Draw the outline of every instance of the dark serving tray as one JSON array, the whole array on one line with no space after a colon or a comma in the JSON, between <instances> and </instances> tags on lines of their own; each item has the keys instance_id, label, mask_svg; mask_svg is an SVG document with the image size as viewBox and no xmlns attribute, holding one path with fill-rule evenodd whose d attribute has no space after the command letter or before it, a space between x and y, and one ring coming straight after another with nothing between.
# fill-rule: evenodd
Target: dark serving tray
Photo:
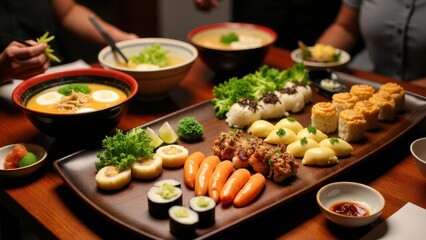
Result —
<instances>
[{"instance_id":1,"label":"dark serving tray","mask_svg":"<svg viewBox=\"0 0 426 240\"><path fill-rule=\"evenodd\" d=\"M371 156L391 143L424 119L426 114L426 98L406 91L406 112L397 116L395 121L390 123L379 123L379 128L374 132L367 132L365 140L359 143L353 144L354 149L350 157L340 159L340 163L334 166L323 168L301 165L301 158L296 160L300 165L297 177L283 184L278 184L270 180L267 181L265 189L258 199L248 206L241 208L216 206L216 223L211 227L197 230L198 238L210 238L259 214L264 213L320 185L362 161L376 161ZM155 181L168 178L172 178L182 182L183 196L183 205L188 207L188 201L195 194L184 185L182 169L171 170L165 169L159 178L150 182L146 182L133 180L127 187L120 191L112 193L107 193L98 191L95 180L96 169L95 164L98 160L95 154L102 149L85 149L54 162L54 167L71 190L102 216L121 227L142 237L156 239L174 239L169 230L169 220L157 220L149 215L146 193ZM150 127L156 130L167 120L172 126L177 126L178 120L186 116L195 116L205 127L205 134L202 142L190 144L178 141L178 143L188 148L190 153L196 151L201 151L207 155L212 154L211 147L221 131L226 131L230 130L225 121L216 118L210 101L207 101L179 111L141 126L142 127ZM377 89L381 86L377 83L338 72L341 81L348 87L354 84L369 84ZM305 127L310 124L310 110L313 103L309 103L300 113L290 115L299 121ZM330 101L313 91L313 102Z\"/></svg>"}]
</instances>

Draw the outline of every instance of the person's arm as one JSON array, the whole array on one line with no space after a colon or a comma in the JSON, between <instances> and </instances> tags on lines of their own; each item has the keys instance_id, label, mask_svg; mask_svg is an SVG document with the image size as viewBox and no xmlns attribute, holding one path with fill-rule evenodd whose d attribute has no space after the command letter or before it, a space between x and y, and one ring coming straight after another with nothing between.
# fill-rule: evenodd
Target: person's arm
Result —
<instances>
[{"instance_id":1,"label":"person's arm","mask_svg":"<svg viewBox=\"0 0 426 240\"><path fill-rule=\"evenodd\" d=\"M335 20L322 34L317 41L317 43L327 44L343 50L350 51L351 49L357 41L360 35L359 26L359 12L355 9L350 8L343 3Z\"/></svg>"},{"instance_id":2,"label":"person's arm","mask_svg":"<svg viewBox=\"0 0 426 240\"><path fill-rule=\"evenodd\" d=\"M138 38L137 34L129 33L125 32L110 24L106 22L99 17L92 11L84 6L78 4L73 0L52 0L52 4L53 14L60 24L62 26L71 32L80 37L87 40L95 43L104 45L106 42L100 34L88 19L90 15L94 15L97 20L100 24L111 37L115 42L119 41Z\"/></svg>"},{"instance_id":3,"label":"person's arm","mask_svg":"<svg viewBox=\"0 0 426 240\"><path fill-rule=\"evenodd\" d=\"M33 41L28 41L35 46L26 47L22 44L17 42L13 42L8 45L0 55L0 85L10 79L25 79L33 76L39 74L43 73L47 70L50 65L50 60L44 53L47 46L45 43L38 44Z\"/></svg>"}]
</instances>

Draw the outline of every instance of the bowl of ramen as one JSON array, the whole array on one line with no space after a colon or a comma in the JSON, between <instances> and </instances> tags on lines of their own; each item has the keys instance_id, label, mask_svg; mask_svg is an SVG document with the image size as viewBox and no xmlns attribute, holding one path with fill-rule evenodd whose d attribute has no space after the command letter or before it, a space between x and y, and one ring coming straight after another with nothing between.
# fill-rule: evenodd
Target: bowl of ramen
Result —
<instances>
[{"instance_id":1,"label":"bowl of ramen","mask_svg":"<svg viewBox=\"0 0 426 240\"><path fill-rule=\"evenodd\" d=\"M277 38L276 32L269 28L259 25L244 23L216 23L196 28L189 32L187 36L188 40L198 49L200 57L205 64L212 70L220 72L237 72L246 73L257 69L262 63L269 49L275 42Z\"/></svg>"},{"instance_id":2,"label":"bowl of ramen","mask_svg":"<svg viewBox=\"0 0 426 240\"><path fill-rule=\"evenodd\" d=\"M12 94L12 101L19 107L34 126L41 132L49 136L57 139L78 138L82 139L95 138L101 138L115 129L127 111L128 104L132 98L136 95L138 88L138 84L134 78L128 75L118 71L98 68L89 68L42 74L28 79L16 87Z\"/></svg>"},{"instance_id":3,"label":"bowl of ramen","mask_svg":"<svg viewBox=\"0 0 426 240\"><path fill-rule=\"evenodd\" d=\"M317 192L316 199L321 211L327 219L343 227L359 227L367 225L378 219L382 213L385 205L385 200L381 193L369 186L360 183L352 182L334 182L324 186Z\"/></svg>"},{"instance_id":4,"label":"bowl of ramen","mask_svg":"<svg viewBox=\"0 0 426 240\"><path fill-rule=\"evenodd\" d=\"M125 63L120 56L115 55L109 46L102 49L98 55L98 61L104 68L117 70L125 73L135 78L140 86L136 97L141 100L146 101L156 101L167 97L168 93L180 83L187 74L198 55L197 49L192 45L182 41L164 38L141 38L119 42L115 45L122 51L129 61Z\"/></svg>"}]
</instances>

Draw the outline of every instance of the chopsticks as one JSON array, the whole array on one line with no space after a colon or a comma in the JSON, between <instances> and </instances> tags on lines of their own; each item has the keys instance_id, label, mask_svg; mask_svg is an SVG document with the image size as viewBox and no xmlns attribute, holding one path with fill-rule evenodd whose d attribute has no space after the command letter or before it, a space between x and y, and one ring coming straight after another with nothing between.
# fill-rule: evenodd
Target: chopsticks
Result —
<instances>
[{"instance_id":1,"label":"chopsticks","mask_svg":"<svg viewBox=\"0 0 426 240\"><path fill-rule=\"evenodd\" d=\"M94 16L90 14L89 19L90 21L101 34L106 41L112 49L113 52L118 52L123 59L124 59L125 63L128 63L128 59L127 58L118 47L117 47L112 39L100 25L96 20Z\"/></svg>"},{"instance_id":2,"label":"chopsticks","mask_svg":"<svg viewBox=\"0 0 426 240\"><path fill-rule=\"evenodd\" d=\"M18 38L7 33L0 30L0 36L2 36L4 38L9 40L18 42L27 46L34 46L20 39L18 39Z\"/></svg>"}]
</instances>

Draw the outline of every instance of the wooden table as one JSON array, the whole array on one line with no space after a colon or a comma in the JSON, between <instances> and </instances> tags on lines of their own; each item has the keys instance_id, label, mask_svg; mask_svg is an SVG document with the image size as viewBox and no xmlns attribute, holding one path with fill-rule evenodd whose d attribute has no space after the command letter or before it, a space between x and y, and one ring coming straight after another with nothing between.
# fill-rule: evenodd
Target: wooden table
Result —
<instances>
[{"instance_id":1,"label":"wooden table","mask_svg":"<svg viewBox=\"0 0 426 240\"><path fill-rule=\"evenodd\" d=\"M375 165L365 161L335 178L333 181L354 181L367 184L379 190L385 197L386 205L380 220L369 226L356 229L346 229L338 227L330 222L320 213L315 200L316 191L311 191L276 209L226 231L221 239L246 237L264 239L340 239L358 238L366 233L375 225L389 217L407 203L411 202L426 209L426 179L421 175L409 150L410 143L415 139L425 135L425 123L421 124L375 156ZM104 219L90 208L68 188L52 166L52 162L82 147L73 144L53 144L54 149L49 152L49 158L41 170L30 177L22 179L0 179L0 200L2 208L3 227L6 223L9 232L16 233L16 219L20 219L35 233L42 239L131 239L136 237ZM179 86L171 92L169 98L157 103L132 102L127 115L118 127L125 130L145 123L180 109L211 98L211 90L216 80L222 80L205 66L201 61L197 60L190 72ZM39 142L48 143L53 141L37 131L21 112L0 103L0 146L20 142ZM265 63L272 67L283 69L293 64L289 52L273 47L267 57ZM391 79L369 73L344 69L351 74L383 83ZM426 96L426 89L415 85L401 82L405 89Z\"/></svg>"}]
</instances>

